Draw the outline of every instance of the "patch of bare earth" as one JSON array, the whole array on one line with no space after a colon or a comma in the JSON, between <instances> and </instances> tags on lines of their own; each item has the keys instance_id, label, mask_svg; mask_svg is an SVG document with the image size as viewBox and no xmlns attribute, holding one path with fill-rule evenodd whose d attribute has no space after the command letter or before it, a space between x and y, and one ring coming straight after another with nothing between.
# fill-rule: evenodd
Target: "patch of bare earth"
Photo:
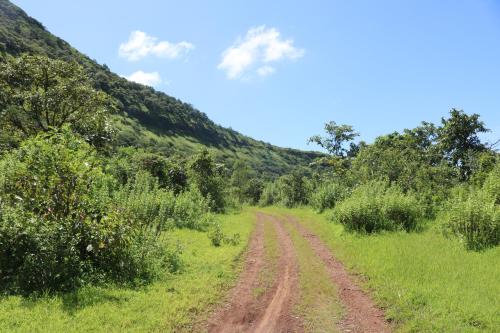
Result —
<instances>
[{"instance_id":1,"label":"patch of bare earth","mask_svg":"<svg viewBox=\"0 0 500 333\"><path fill-rule=\"evenodd\" d=\"M341 262L336 259L332 254L329 248L315 235L308 230L293 217L290 216L286 219L294 225L302 236L307 239L311 247L319 258L323 261L332 280L336 285L338 289L340 298L346 310L346 314L343 320L338 323L339 328L342 332L367 333L391 332L391 328L385 320L383 311L377 307L369 295L362 290L356 282L354 277L349 274Z\"/></svg>"},{"instance_id":2,"label":"patch of bare earth","mask_svg":"<svg viewBox=\"0 0 500 333\"><path fill-rule=\"evenodd\" d=\"M207 332L224 332L228 333L241 332L277 333L282 332L294 332L301 331L298 319L292 316L292 308L297 296L298 266L291 239L279 220L271 216L261 213L257 213L257 226L249 244L244 270L237 284L231 292L227 303L216 311L208 322ZM253 291L259 287L259 274L265 268L264 255L265 257L263 223L272 223L276 231L280 252L276 277L272 287L267 289L263 293L256 297Z\"/></svg>"}]
</instances>

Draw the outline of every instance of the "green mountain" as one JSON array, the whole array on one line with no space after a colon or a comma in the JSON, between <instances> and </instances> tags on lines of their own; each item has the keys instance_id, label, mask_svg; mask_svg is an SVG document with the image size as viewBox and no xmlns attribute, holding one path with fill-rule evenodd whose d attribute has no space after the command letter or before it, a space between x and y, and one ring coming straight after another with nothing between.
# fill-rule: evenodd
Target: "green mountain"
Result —
<instances>
[{"instance_id":1,"label":"green mountain","mask_svg":"<svg viewBox=\"0 0 500 333\"><path fill-rule=\"evenodd\" d=\"M17 56L23 53L38 54L67 61L75 60L84 66L95 82L96 88L103 90L114 98L118 106L119 113L113 117L117 128L117 140L120 145L131 145L154 150L168 155L174 153L191 154L202 146L208 146L220 160L230 163L236 159L247 161L252 167L268 176L274 176L286 172L299 165L306 165L322 154L315 152L307 152L294 149L283 148L250 138L235 131L216 124L191 105L147 86L131 82L111 72L107 66L99 64L74 48L68 43L52 34L39 22L26 14L23 10L6 0L0 0L0 53Z\"/></svg>"}]
</instances>

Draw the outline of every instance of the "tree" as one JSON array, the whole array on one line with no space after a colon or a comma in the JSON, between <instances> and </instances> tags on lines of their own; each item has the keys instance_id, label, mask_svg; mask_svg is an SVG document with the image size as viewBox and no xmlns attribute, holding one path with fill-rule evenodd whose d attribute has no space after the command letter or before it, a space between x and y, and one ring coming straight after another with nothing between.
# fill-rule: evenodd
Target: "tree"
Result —
<instances>
[{"instance_id":1,"label":"tree","mask_svg":"<svg viewBox=\"0 0 500 333\"><path fill-rule=\"evenodd\" d=\"M66 62L39 56L24 55L19 58L10 60L0 65L0 127L2 131L17 132L22 137L33 136L40 132L47 132L53 128L60 128L66 124L70 124L73 130L81 135L89 142L98 147L110 139L111 129L107 116L112 108L111 99L103 92L95 90L82 67L75 62Z\"/></svg>"},{"instance_id":2,"label":"tree","mask_svg":"<svg viewBox=\"0 0 500 333\"><path fill-rule=\"evenodd\" d=\"M284 175L277 179L276 184L280 203L287 207L293 207L307 203L309 188L309 184L307 180L299 170L296 170L291 173Z\"/></svg>"},{"instance_id":3,"label":"tree","mask_svg":"<svg viewBox=\"0 0 500 333\"><path fill-rule=\"evenodd\" d=\"M221 169L214 161L207 149L203 149L192 157L188 164L188 170L190 184L199 190L202 195L212 201L211 209L214 211L224 211L223 180L221 176Z\"/></svg>"},{"instance_id":4,"label":"tree","mask_svg":"<svg viewBox=\"0 0 500 333\"><path fill-rule=\"evenodd\" d=\"M259 190L257 187L250 190L250 186L254 186L258 183L250 184L250 181L255 178L255 173L245 162L241 160L236 160L233 165L231 177L229 181L229 184L231 188L231 192L241 204L249 200L253 202L258 201L253 198L257 195L260 197L259 193L252 193Z\"/></svg>"},{"instance_id":5,"label":"tree","mask_svg":"<svg viewBox=\"0 0 500 333\"><path fill-rule=\"evenodd\" d=\"M451 162L453 166L458 167L460 171L460 176L462 180L469 179L471 172L471 161L476 153L483 151L487 148L481 141L478 136L479 133L484 133L488 131L483 122L479 120L479 114L468 115L462 110L452 109L450 112L450 118L446 119L442 117L441 121L442 125L438 130L438 136L437 138L439 146L446 158Z\"/></svg>"},{"instance_id":6,"label":"tree","mask_svg":"<svg viewBox=\"0 0 500 333\"><path fill-rule=\"evenodd\" d=\"M345 146L353 141L360 134L353 130L353 127L349 125L337 125L335 121L331 121L325 124L325 131L327 136L323 137L319 135L315 135L308 140L308 142L317 144L326 150L330 154L337 157L344 158L349 151Z\"/></svg>"}]
</instances>

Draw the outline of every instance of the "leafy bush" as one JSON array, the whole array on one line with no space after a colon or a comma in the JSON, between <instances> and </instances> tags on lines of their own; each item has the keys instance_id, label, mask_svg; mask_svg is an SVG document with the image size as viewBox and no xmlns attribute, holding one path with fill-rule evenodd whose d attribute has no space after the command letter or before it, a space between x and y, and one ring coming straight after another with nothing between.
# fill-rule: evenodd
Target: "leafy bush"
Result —
<instances>
[{"instance_id":1,"label":"leafy bush","mask_svg":"<svg viewBox=\"0 0 500 333\"><path fill-rule=\"evenodd\" d=\"M153 230L157 233L173 227L173 217L175 206L175 198L173 193L159 188L157 179L149 175L147 172L142 171L136 174L135 179L123 186L115 195L113 204L116 215L132 224L136 223L142 226Z\"/></svg>"},{"instance_id":2,"label":"leafy bush","mask_svg":"<svg viewBox=\"0 0 500 333\"><path fill-rule=\"evenodd\" d=\"M170 190L177 194L187 188L187 175L182 160L172 158L168 159L158 154L147 152L141 149L137 149L132 147L123 147L118 149L111 159L107 160L106 167L106 172L114 176L122 185L133 180L139 172L147 172L152 176L156 178L160 187Z\"/></svg>"},{"instance_id":3,"label":"leafy bush","mask_svg":"<svg viewBox=\"0 0 500 333\"><path fill-rule=\"evenodd\" d=\"M268 182L263 188L262 193L260 197L259 204L261 206L267 206L272 205L278 202L278 191L276 186L274 182Z\"/></svg>"},{"instance_id":4,"label":"leafy bush","mask_svg":"<svg viewBox=\"0 0 500 333\"><path fill-rule=\"evenodd\" d=\"M226 236L223 232L221 227L219 223L213 223L211 228L208 233L208 236L212 243L212 245L218 247L222 245L223 243L235 246L235 245L239 244L240 240L240 234L236 233L232 237Z\"/></svg>"},{"instance_id":5,"label":"leafy bush","mask_svg":"<svg viewBox=\"0 0 500 333\"><path fill-rule=\"evenodd\" d=\"M484 193L476 192L465 200L457 200L452 204L451 208L446 214L444 224L445 231L456 235L462 239L468 249L475 250L480 250L489 247L498 245L500 242L500 206L491 201Z\"/></svg>"},{"instance_id":6,"label":"leafy bush","mask_svg":"<svg viewBox=\"0 0 500 333\"><path fill-rule=\"evenodd\" d=\"M210 212L210 201L204 197L196 188L193 188L188 191L182 192L176 199L173 214L174 223L176 227L183 228L187 228L199 230L205 230L212 220L212 215Z\"/></svg>"},{"instance_id":7,"label":"leafy bush","mask_svg":"<svg viewBox=\"0 0 500 333\"><path fill-rule=\"evenodd\" d=\"M159 233L151 221L158 222L150 206L142 207L133 200L126 201L127 210L117 209L112 196L116 183L104 174L92 147L82 139L74 135L69 128L63 127L60 131L38 135L23 142L21 147L6 154L0 161L0 279L2 287L9 291L27 293L46 290L68 290L88 282L108 280L123 282L140 282L156 277L164 268L169 267L168 259L172 257L158 241Z\"/></svg>"},{"instance_id":8,"label":"leafy bush","mask_svg":"<svg viewBox=\"0 0 500 333\"><path fill-rule=\"evenodd\" d=\"M493 201L496 205L500 205L500 161L497 161L495 168L490 172L485 181L483 185L483 190L488 198Z\"/></svg>"},{"instance_id":9,"label":"leafy bush","mask_svg":"<svg viewBox=\"0 0 500 333\"><path fill-rule=\"evenodd\" d=\"M213 212L222 212L225 206L224 197L224 183L222 175L223 171L223 165L219 165L215 163L210 153L205 148L192 157L188 164L189 168L189 181L192 187L196 188L206 199L210 201L210 207Z\"/></svg>"},{"instance_id":10,"label":"leafy bush","mask_svg":"<svg viewBox=\"0 0 500 333\"><path fill-rule=\"evenodd\" d=\"M480 250L500 244L500 167L497 165L488 176L480 189L468 189L462 187L456 191L454 197L451 199L447 209L443 216L445 233L450 233L455 235L462 239L468 249L475 250Z\"/></svg>"},{"instance_id":11,"label":"leafy bush","mask_svg":"<svg viewBox=\"0 0 500 333\"><path fill-rule=\"evenodd\" d=\"M347 194L348 190L346 187L339 184L335 182L328 182L321 185L317 188L311 193L310 201L310 205L318 212L322 212L326 209L334 208L337 202L341 201Z\"/></svg>"},{"instance_id":12,"label":"leafy bush","mask_svg":"<svg viewBox=\"0 0 500 333\"><path fill-rule=\"evenodd\" d=\"M335 207L333 216L349 230L361 232L371 233L383 230L403 230L410 231L415 229L422 212L421 208L417 200L413 195L405 194L397 187L389 187L383 182L370 182L354 189L350 197L341 202Z\"/></svg>"},{"instance_id":13,"label":"leafy bush","mask_svg":"<svg viewBox=\"0 0 500 333\"><path fill-rule=\"evenodd\" d=\"M300 205L307 204L309 184L305 178L300 173L296 172L292 172L291 174L284 175L279 178L276 182L277 189L278 191L279 203L289 208L294 207Z\"/></svg>"},{"instance_id":14,"label":"leafy bush","mask_svg":"<svg viewBox=\"0 0 500 333\"><path fill-rule=\"evenodd\" d=\"M212 245L217 247L221 246L224 240L224 235L222 230L219 224L217 223L216 223L209 232L208 235L208 236L212 243Z\"/></svg>"}]
</instances>

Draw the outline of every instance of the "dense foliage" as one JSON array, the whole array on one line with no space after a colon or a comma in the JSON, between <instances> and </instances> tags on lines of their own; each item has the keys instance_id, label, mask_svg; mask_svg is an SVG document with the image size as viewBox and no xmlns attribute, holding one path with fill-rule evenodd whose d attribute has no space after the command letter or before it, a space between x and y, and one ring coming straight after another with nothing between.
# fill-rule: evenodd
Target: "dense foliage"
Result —
<instances>
[{"instance_id":1,"label":"dense foliage","mask_svg":"<svg viewBox=\"0 0 500 333\"><path fill-rule=\"evenodd\" d=\"M44 290L67 290L87 282L107 280L127 281L146 281L156 276L162 267L172 266L175 262L168 262L169 252L157 242L159 234L152 220L130 219L123 211L130 208L114 200L113 191L117 188L114 180L103 172L102 166L95 150L82 139L74 135L66 126L59 131L40 134L23 142L20 148L6 153L0 161L0 274L2 288L12 291L29 292Z\"/></svg>"},{"instance_id":2,"label":"dense foliage","mask_svg":"<svg viewBox=\"0 0 500 333\"><path fill-rule=\"evenodd\" d=\"M1 129L11 140L12 145L3 145L0 154L0 277L2 292L18 293L69 290L88 283L116 282L121 283L144 283L180 268L179 250L164 234L175 228L189 228L206 232L214 246L239 243L239 235L226 236L221 230L212 213L226 210L229 194L227 176L248 189L254 188L250 178L233 175L223 164L217 163L207 149L188 157L174 155L166 156L142 149L121 147L111 140L110 114L106 108L109 96L92 88L80 65L38 57L24 56L19 59L9 59L3 66L0 76L1 114ZM250 190L241 194L236 204L255 200L255 191Z\"/></svg>"},{"instance_id":3,"label":"dense foliage","mask_svg":"<svg viewBox=\"0 0 500 333\"><path fill-rule=\"evenodd\" d=\"M325 125L326 136L314 136L309 140L324 148L330 155L311 163L310 172L300 177L296 171L264 185L260 205L280 204L289 207L308 204L320 212L333 208L332 218L345 225L347 230L369 233L385 230L400 230L411 231L420 229L420 220L437 218L442 221L447 234L459 236L468 248L478 250L497 245L500 238L498 215L500 207L500 178L498 174L500 159L493 146L480 141L480 134L488 130L477 114L468 115L462 110L452 109L448 118L442 118L440 126L426 122L413 129L406 129L401 133L396 132L376 138L372 144L353 142L357 134L351 126L330 122Z\"/></svg>"}]
</instances>

